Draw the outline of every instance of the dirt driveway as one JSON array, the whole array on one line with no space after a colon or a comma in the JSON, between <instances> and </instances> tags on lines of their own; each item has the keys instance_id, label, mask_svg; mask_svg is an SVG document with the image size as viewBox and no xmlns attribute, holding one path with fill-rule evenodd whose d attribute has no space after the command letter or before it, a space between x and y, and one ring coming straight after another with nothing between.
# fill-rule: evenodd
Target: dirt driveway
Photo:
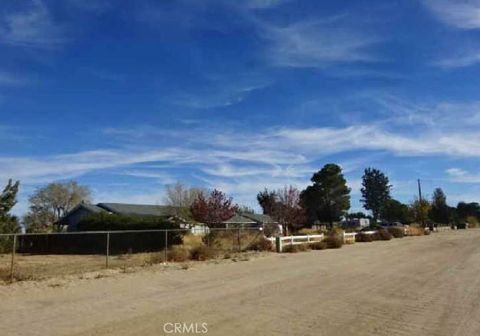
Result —
<instances>
[{"instance_id":1,"label":"dirt driveway","mask_svg":"<svg viewBox=\"0 0 480 336\"><path fill-rule=\"evenodd\" d=\"M315 251L290 255L271 254L265 257L244 261L216 264L199 264L187 270L145 271L91 280L80 280L54 288L43 283L0 287L0 335L7 335L175 335L173 323L196 324L198 334L208 330L207 335L463 335L480 335L480 229L441 233L424 237L411 237L384 242L360 243L337 250Z\"/></svg>"}]
</instances>

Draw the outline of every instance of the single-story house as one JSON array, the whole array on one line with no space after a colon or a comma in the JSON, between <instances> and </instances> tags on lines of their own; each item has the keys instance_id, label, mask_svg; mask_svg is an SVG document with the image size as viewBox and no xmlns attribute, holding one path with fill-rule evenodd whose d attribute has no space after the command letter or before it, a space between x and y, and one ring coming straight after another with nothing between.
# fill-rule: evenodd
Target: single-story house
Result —
<instances>
[{"instance_id":1,"label":"single-story house","mask_svg":"<svg viewBox=\"0 0 480 336\"><path fill-rule=\"evenodd\" d=\"M81 203L75 207L59 221L59 225L67 228L67 231L77 231L78 223L84 218L97 213L107 213L120 215L156 216L171 219L175 218L184 223L179 226L192 230L192 233L203 234L208 232L208 228L206 228L201 224L190 225L184 220L176 215L179 209L171 206L159 205L134 204L114 203L101 203L95 204ZM274 225L278 224L270 216L261 214L239 213L228 220L223 222L225 228L264 228L265 225Z\"/></svg>"},{"instance_id":2,"label":"single-story house","mask_svg":"<svg viewBox=\"0 0 480 336\"><path fill-rule=\"evenodd\" d=\"M271 216L261 214L243 213L238 213L231 218L223 222L226 228L238 227L243 228L258 228L262 227L262 228L266 225L275 224L279 224L270 217Z\"/></svg>"},{"instance_id":3,"label":"single-story house","mask_svg":"<svg viewBox=\"0 0 480 336\"><path fill-rule=\"evenodd\" d=\"M101 203L95 204L81 203L75 207L59 221L59 225L67 228L67 231L77 231L77 225L82 219L91 215L99 213L107 213L121 215L157 216L160 217L171 218L175 217L176 210L175 207L160 205L131 204L115 203Z\"/></svg>"}]
</instances>

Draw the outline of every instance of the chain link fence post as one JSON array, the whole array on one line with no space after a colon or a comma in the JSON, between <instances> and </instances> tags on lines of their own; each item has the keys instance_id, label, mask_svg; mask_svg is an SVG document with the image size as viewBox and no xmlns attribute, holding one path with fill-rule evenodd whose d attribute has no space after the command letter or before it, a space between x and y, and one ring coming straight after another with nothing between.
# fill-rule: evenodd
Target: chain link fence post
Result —
<instances>
[{"instance_id":1,"label":"chain link fence post","mask_svg":"<svg viewBox=\"0 0 480 336\"><path fill-rule=\"evenodd\" d=\"M168 230L165 230L165 238L164 255L164 262L167 263L168 259Z\"/></svg>"},{"instance_id":2,"label":"chain link fence post","mask_svg":"<svg viewBox=\"0 0 480 336\"><path fill-rule=\"evenodd\" d=\"M110 245L110 232L107 232L106 237L106 263L105 265L108 270L109 267L109 263Z\"/></svg>"},{"instance_id":3,"label":"chain link fence post","mask_svg":"<svg viewBox=\"0 0 480 336\"><path fill-rule=\"evenodd\" d=\"M17 236L15 233L13 236L12 257L11 258L10 276L10 282L13 282L14 278L14 272L15 256L16 250Z\"/></svg>"}]
</instances>

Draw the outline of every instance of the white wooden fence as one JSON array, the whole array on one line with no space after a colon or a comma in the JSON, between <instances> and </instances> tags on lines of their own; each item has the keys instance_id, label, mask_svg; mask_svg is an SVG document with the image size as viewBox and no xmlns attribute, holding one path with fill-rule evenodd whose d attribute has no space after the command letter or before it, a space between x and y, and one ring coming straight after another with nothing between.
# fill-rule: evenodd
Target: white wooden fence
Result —
<instances>
[{"instance_id":1,"label":"white wooden fence","mask_svg":"<svg viewBox=\"0 0 480 336\"><path fill-rule=\"evenodd\" d=\"M274 237L266 238L271 241L273 245L276 245L277 252L282 252L284 246L291 245L309 244L322 241L325 237L324 233L317 235L310 235L296 236ZM344 243L354 243L356 235L360 232L354 232L350 233L342 232ZM368 235L376 233L378 231L365 231L361 233Z\"/></svg>"},{"instance_id":2,"label":"white wooden fence","mask_svg":"<svg viewBox=\"0 0 480 336\"><path fill-rule=\"evenodd\" d=\"M351 232L349 233L343 232L343 237L344 243L354 243L355 241L355 237L360 233L368 235L371 235L377 233L377 231L364 231L360 232Z\"/></svg>"},{"instance_id":3,"label":"white wooden fence","mask_svg":"<svg viewBox=\"0 0 480 336\"><path fill-rule=\"evenodd\" d=\"M281 252L283 251L283 247L289 245L294 245L309 244L322 241L325 237L324 234L312 235L292 236L278 237L274 237L266 238L271 241L273 245L277 244L277 252Z\"/></svg>"}]
</instances>

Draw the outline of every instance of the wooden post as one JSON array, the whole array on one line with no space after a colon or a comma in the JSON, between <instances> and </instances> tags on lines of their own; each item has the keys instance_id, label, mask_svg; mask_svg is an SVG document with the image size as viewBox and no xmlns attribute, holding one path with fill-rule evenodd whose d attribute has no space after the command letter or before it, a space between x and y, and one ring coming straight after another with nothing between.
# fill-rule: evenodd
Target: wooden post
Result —
<instances>
[{"instance_id":1,"label":"wooden post","mask_svg":"<svg viewBox=\"0 0 480 336\"><path fill-rule=\"evenodd\" d=\"M16 233L13 237L13 243L12 254L11 261L10 278L10 282L13 282L14 278L14 264L15 260L16 246L17 236Z\"/></svg>"},{"instance_id":2,"label":"wooden post","mask_svg":"<svg viewBox=\"0 0 480 336\"><path fill-rule=\"evenodd\" d=\"M282 241L281 237L275 237L276 245L276 251L277 253L281 253L282 251Z\"/></svg>"},{"instance_id":3,"label":"wooden post","mask_svg":"<svg viewBox=\"0 0 480 336\"><path fill-rule=\"evenodd\" d=\"M106 237L106 265L105 263L107 270L109 267L109 257L110 241L110 234L111 233L107 232Z\"/></svg>"}]
</instances>

